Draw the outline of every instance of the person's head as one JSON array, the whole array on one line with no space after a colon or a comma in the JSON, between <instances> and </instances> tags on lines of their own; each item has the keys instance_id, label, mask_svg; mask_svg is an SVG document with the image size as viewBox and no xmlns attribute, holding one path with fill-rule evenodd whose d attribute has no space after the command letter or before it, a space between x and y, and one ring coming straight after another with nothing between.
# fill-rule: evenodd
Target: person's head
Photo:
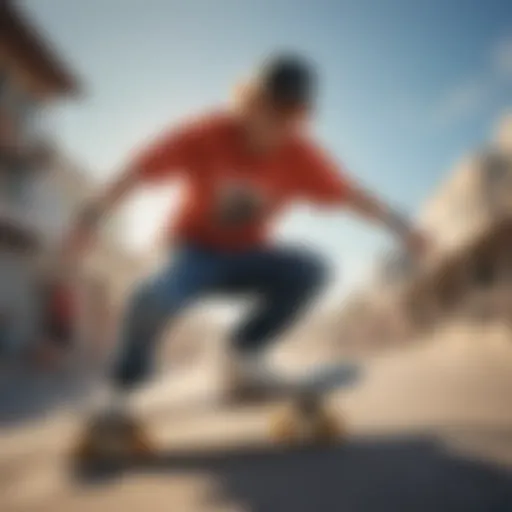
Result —
<instances>
[{"instance_id":1,"label":"person's head","mask_svg":"<svg viewBox=\"0 0 512 512\"><path fill-rule=\"evenodd\" d=\"M268 146L278 144L289 137L301 132L306 128L315 107L317 83L316 69L312 63L298 55L277 55L265 61L251 82L246 85L242 92L240 105L246 121L247 127L257 143Z\"/></svg>"}]
</instances>

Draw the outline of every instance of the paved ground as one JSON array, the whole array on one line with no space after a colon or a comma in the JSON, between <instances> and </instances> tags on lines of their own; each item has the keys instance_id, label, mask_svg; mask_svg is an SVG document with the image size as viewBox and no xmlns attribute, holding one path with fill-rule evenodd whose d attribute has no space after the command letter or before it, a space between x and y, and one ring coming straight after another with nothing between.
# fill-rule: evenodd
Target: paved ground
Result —
<instances>
[{"instance_id":1,"label":"paved ground","mask_svg":"<svg viewBox=\"0 0 512 512\"><path fill-rule=\"evenodd\" d=\"M4 431L0 438L0 510L42 512L175 510L197 512L248 510L254 512L333 510L361 512L423 511L506 512L512 509L512 349L507 338L459 331L442 341L367 362L367 377L359 387L348 393L332 397L333 406L347 420L350 434L347 443L334 450L305 450L301 452L280 452L268 446L267 421L272 412L247 409L241 414L221 414L213 408L201 413L177 415L166 408L166 402L187 401L188 395L200 392L204 384L197 375L182 379L180 386L165 382L140 397L139 403L155 437L166 443L167 455L150 467L133 468L122 475L94 483L71 481L65 470L65 453L76 431L77 419L71 413L56 415L43 423Z\"/></svg>"},{"instance_id":2,"label":"paved ground","mask_svg":"<svg viewBox=\"0 0 512 512\"><path fill-rule=\"evenodd\" d=\"M90 383L85 373L74 367L67 367L53 373L43 370L35 371L29 368L12 366L0 369L0 429L12 428L20 424L39 419L50 414L65 403L73 402L86 391Z\"/></svg>"}]
</instances>

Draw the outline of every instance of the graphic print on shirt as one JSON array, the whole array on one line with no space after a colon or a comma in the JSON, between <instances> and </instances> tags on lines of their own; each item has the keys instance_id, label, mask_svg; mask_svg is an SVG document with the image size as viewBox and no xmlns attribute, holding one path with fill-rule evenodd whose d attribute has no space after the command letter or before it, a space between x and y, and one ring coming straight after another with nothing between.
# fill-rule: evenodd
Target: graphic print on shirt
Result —
<instances>
[{"instance_id":1,"label":"graphic print on shirt","mask_svg":"<svg viewBox=\"0 0 512 512\"><path fill-rule=\"evenodd\" d=\"M257 222L263 219L269 211L270 203L270 197L263 187L247 179L227 177L218 181L215 185L215 194L213 204L213 213L212 217L219 226L225 229L234 229L243 227Z\"/></svg>"}]
</instances>

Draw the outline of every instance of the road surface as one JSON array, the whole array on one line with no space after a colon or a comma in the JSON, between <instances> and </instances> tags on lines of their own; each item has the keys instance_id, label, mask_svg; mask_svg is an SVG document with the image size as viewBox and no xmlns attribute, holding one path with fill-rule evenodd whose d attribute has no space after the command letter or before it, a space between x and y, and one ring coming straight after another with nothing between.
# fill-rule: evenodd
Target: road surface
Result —
<instances>
[{"instance_id":1,"label":"road surface","mask_svg":"<svg viewBox=\"0 0 512 512\"><path fill-rule=\"evenodd\" d=\"M266 429L270 411L247 409L242 413L221 414L213 408L190 414L178 414L169 406L206 387L200 376L192 374L175 382L164 381L141 395L138 404L154 436L167 446L166 456L150 467L136 468L114 478L92 482L74 481L66 471L66 452L76 432L78 418L71 412L57 413L42 423L8 429L0 437L0 510L36 512L115 511L171 510L193 512L240 511L271 512L331 510L362 512L432 512L436 511L471 512L506 512L512 510L512 350L506 339L470 340L460 334L451 340L412 348L367 362L367 378L356 389L332 397L333 406L348 422L349 436L345 444L334 449L281 452L270 447Z\"/></svg>"}]
</instances>

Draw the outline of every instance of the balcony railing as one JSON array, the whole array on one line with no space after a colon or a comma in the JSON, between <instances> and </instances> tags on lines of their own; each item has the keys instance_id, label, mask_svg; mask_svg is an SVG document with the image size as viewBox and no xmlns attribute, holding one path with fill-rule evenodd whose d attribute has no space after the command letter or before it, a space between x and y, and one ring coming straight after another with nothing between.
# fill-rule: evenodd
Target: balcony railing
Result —
<instances>
[{"instance_id":1,"label":"balcony railing","mask_svg":"<svg viewBox=\"0 0 512 512\"><path fill-rule=\"evenodd\" d=\"M47 156L39 153L40 149L35 147L25 148L22 152L19 148L5 147L0 147L0 237L3 246L7 245L16 246L25 246L34 245L35 241L40 235L40 230L38 226L38 213L35 209L34 186L41 175L37 172L33 172L44 165Z\"/></svg>"},{"instance_id":2,"label":"balcony railing","mask_svg":"<svg viewBox=\"0 0 512 512\"><path fill-rule=\"evenodd\" d=\"M24 169L36 170L38 168L42 169L50 164L55 152L54 149L49 141L48 132L44 127L44 123L36 123L30 129L14 116L8 109L0 107L0 166L16 167L21 171Z\"/></svg>"},{"instance_id":3,"label":"balcony railing","mask_svg":"<svg viewBox=\"0 0 512 512\"><path fill-rule=\"evenodd\" d=\"M0 249L8 247L17 249L28 250L35 250L39 245L40 241L38 233L30 217L27 212L17 208L13 205L0 200Z\"/></svg>"}]
</instances>

